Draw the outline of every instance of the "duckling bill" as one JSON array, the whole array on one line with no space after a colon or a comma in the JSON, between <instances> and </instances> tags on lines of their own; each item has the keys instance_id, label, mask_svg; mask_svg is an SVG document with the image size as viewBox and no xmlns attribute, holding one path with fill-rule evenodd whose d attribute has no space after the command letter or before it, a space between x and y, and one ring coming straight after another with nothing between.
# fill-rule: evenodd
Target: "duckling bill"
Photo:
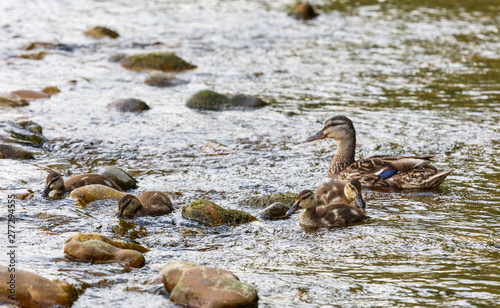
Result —
<instances>
[{"instance_id":1,"label":"duckling bill","mask_svg":"<svg viewBox=\"0 0 500 308\"><path fill-rule=\"evenodd\" d=\"M47 176L45 189L42 194L42 197L46 197L51 191L55 191L57 195L72 191L77 188L84 186L95 184L98 184L110 187L119 191L123 190L112 180L102 175L89 173L82 174L74 176L64 181L61 175L56 172L52 172Z\"/></svg>"}]
</instances>

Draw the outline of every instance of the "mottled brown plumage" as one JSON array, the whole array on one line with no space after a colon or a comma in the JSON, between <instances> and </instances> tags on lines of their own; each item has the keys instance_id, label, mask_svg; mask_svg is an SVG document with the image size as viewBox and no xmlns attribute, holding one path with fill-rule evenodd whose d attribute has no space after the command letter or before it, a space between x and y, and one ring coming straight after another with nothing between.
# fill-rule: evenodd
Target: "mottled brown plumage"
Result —
<instances>
[{"instance_id":1,"label":"mottled brown plumage","mask_svg":"<svg viewBox=\"0 0 500 308\"><path fill-rule=\"evenodd\" d=\"M112 180L102 175L89 173L82 174L74 176L64 181L61 175L56 172L52 172L47 176L45 189L42 194L42 197L46 197L51 191L55 191L57 195L58 194L62 194L73 190L80 187L94 184L98 184L110 187L119 191L122 191L120 187Z\"/></svg>"},{"instance_id":2,"label":"mottled brown plumage","mask_svg":"<svg viewBox=\"0 0 500 308\"><path fill-rule=\"evenodd\" d=\"M359 180L363 186L375 188L418 189L427 189L439 186L443 181L453 170L441 171L430 165L430 161L434 160L433 156L395 156L385 155L373 156L355 162L356 133L351 120L344 116L335 116L326 121L324 127L321 131L307 139L306 142L312 141L325 138L334 138L337 142L337 151L332 160L328 172L328 176L339 181L354 179Z\"/></svg>"},{"instance_id":3,"label":"mottled brown plumage","mask_svg":"<svg viewBox=\"0 0 500 308\"><path fill-rule=\"evenodd\" d=\"M354 205L357 203L356 196L357 192L361 197L361 185L359 181L354 179L352 179L348 181L337 181L333 180L329 182L324 183L316 189L316 196L317 200L323 204L338 203L344 203ZM360 202L364 204L362 196ZM346 197L350 195L350 198Z\"/></svg>"},{"instance_id":4,"label":"mottled brown plumage","mask_svg":"<svg viewBox=\"0 0 500 308\"><path fill-rule=\"evenodd\" d=\"M166 193L159 191L147 191L135 196L128 194L122 197L119 201L118 205L119 215L130 218L138 216L159 216L168 214L174 210L170 198Z\"/></svg>"}]
</instances>

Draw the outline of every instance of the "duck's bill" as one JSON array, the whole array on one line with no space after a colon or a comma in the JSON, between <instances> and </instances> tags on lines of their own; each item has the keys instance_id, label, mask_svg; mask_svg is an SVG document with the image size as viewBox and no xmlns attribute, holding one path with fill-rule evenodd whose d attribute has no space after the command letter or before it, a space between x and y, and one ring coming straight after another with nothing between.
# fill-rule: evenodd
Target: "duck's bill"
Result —
<instances>
[{"instance_id":1,"label":"duck's bill","mask_svg":"<svg viewBox=\"0 0 500 308\"><path fill-rule=\"evenodd\" d=\"M308 138L304 141L304 143L313 141L321 139L326 138L326 135L322 132L324 131L319 131L319 132L312 136Z\"/></svg>"},{"instance_id":2,"label":"duck's bill","mask_svg":"<svg viewBox=\"0 0 500 308\"><path fill-rule=\"evenodd\" d=\"M366 204L361 194L357 194L356 197L356 202L358 206L359 207L363 209L367 208L366 207Z\"/></svg>"},{"instance_id":3,"label":"duck's bill","mask_svg":"<svg viewBox=\"0 0 500 308\"><path fill-rule=\"evenodd\" d=\"M42 194L42 197L47 197L50 192L51 191L50 186L46 186Z\"/></svg>"},{"instance_id":4,"label":"duck's bill","mask_svg":"<svg viewBox=\"0 0 500 308\"><path fill-rule=\"evenodd\" d=\"M299 207L299 203L297 201L286 213L286 215L290 215L296 211L297 211Z\"/></svg>"}]
</instances>

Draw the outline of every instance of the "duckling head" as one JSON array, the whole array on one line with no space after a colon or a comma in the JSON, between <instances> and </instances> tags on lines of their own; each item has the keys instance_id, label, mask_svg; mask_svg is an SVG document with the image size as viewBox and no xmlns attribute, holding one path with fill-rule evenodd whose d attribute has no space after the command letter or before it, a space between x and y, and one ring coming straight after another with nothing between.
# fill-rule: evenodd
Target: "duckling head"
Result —
<instances>
[{"instance_id":1,"label":"duckling head","mask_svg":"<svg viewBox=\"0 0 500 308\"><path fill-rule=\"evenodd\" d=\"M362 196L361 189L361 184L358 180L354 179L350 179L346 184L344 189L344 193L348 200L353 201L355 201L358 206L359 207L363 209L367 208L366 207L366 204Z\"/></svg>"},{"instance_id":2,"label":"duckling head","mask_svg":"<svg viewBox=\"0 0 500 308\"><path fill-rule=\"evenodd\" d=\"M289 215L293 213L300 207L304 209L309 209L316 208L317 206L317 200L313 191L309 190L304 190L299 193L295 199L295 202L293 206L287 211L286 215Z\"/></svg>"},{"instance_id":3,"label":"duckling head","mask_svg":"<svg viewBox=\"0 0 500 308\"><path fill-rule=\"evenodd\" d=\"M56 172L52 172L47 176L46 181L46 185L44 190L42 194L42 197L46 197L50 192L54 190L59 193L64 193L64 182L61 175L60 174Z\"/></svg>"},{"instance_id":4,"label":"duckling head","mask_svg":"<svg viewBox=\"0 0 500 308\"><path fill-rule=\"evenodd\" d=\"M139 199L133 195L127 194L120 199L118 203L119 216L122 217L133 217L135 212L139 209L142 205Z\"/></svg>"},{"instance_id":5,"label":"duckling head","mask_svg":"<svg viewBox=\"0 0 500 308\"><path fill-rule=\"evenodd\" d=\"M355 138L355 130L352 121L348 118L344 116L334 116L326 121L322 130L305 140L304 142L309 142L325 138L333 138L337 140L347 140Z\"/></svg>"}]
</instances>

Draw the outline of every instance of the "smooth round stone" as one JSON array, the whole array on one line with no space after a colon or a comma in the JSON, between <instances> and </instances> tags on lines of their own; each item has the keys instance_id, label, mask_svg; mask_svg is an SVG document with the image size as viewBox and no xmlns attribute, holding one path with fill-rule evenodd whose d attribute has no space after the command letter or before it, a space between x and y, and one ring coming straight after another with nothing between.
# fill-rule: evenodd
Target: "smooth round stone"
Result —
<instances>
[{"instance_id":1,"label":"smooth round stone","mask_svg":"<svg viewBox=\"0 0 500 308\"><path fill-rule=\"evenodd\" d=\"M85 35L91 37L98 38L107 37L114 38L112 39L119 37L118 33L108 28L100 26L96 26L89 29L84 32Z\"/></svg>"},{"instance_id":2,"label":"smooth round stone","mask_svg":"<svg viewBox=\"0 0 500 308\"><path fill-rule=\"evenodd\" d=\"M37 91L27 90L19 90L15 91L10 92L20 97L21 99L32 100L49 98L50 96L45 93Z\"/></svg>"},{"instance_id":3,"label":"smooth round stone","mask_svg":"<svg viewBox=\"0 0 500 308\"><path fill-rule=\"evenodd\" d=\"M33 159L33 154L30 152L21 148L10 145L4 144L0 144L0 158L15 159Z\"/></svg>"},{"instance_id":4,"label":"smooth round stone","mask_svg":"<svg viewBox=\"0 0 500 308\"><path fill-rule=\"evenodd\" d=\"M307 20L312 19L318 16L319 14L317 13L312 5L306 1L297 4L293 9L292 15L296 18L298 19Z\"/></svg>"},{"instance_id":5,"label":"smooth round stone","mask_svg":"<svg viewBox=\"0 0 500 308\"><path fill-rule=\"evenodd\" d=\"M158 52L156 53L142 54L128 57L124 58L121 62L122 66L127 69L136 71L151 70L156 70L174 72L178 72L182 71L196 68L196 66L189 63L172 53Z\"/></svg>"},{"instance_id":6,"label":"smooth round stone","mask_svg":"<svg viewBox=\"0 0 500 308\"><path fill-rule=\"evenodd\" d=\"M56 87L50 86L46 87L41 91L44 93L50 96L52 96L53 95L61 92L61 90Z\"/></svg>"},{"instance_id":7,"label":"smooth round stone","mask_svg":"<svg viewBox=\"0 0 500 308\"><path fill-rule=\"evenodd\" d=\"M152 71L149 75L145 80L145 83L151 86L162 87L169 87L181 85L186 84L189 82L181 79L177 79L174 75L167 73L166 73L159 71Z\"/></svg>"},{"instance_id":8,"label":"smooth round stone","mask_svg":"<svg viewBox=\"0 0 500 308\"><path fill-rule=\"evenodd\" d=\"M262 219L269 220L274 220L285 219L289 217L285 214L290 208L290 206L288 206L280 202L277 202L272 204L260 212L259 211L259 215Z\"/></svg>"},{"instance_id":9,"label":"smooth round stone","mask_svg":"<svg viewBox=\"0 0 500 308\"><path fill-rule=\"evenodd\" d=\"M135 112L139 113L150 109L150 107L144 102L138 99L128 98L126 99L120 99L109 104L107 106L108 109L114 109L123 112Z\"/></svg>"},{"instance_id":10,"label":"smooth round stone","mask_svg":"<svg viewBox=\"0 0 500 308\"><path fill-rule=\"evenodd\" d=\"M124 191L137 188L137 180L132 177L131 175L119 168L114 166L105 166L101 172L99 173L101 174L112 180L117 184L118 184L123 191Z\"/></svg>"},{"instance_id":11,"label":"smooth round stone","mask_svg":"<svg viewBox=\"0 0 500 308\"><path fill-rule=\"evenodd\" d=\"M266 106L266 103L258 98L252 96L241 94L237 94L229 98L229 104L231 107L240 108L260 108Z\"/></svg>"}]
</instances>

